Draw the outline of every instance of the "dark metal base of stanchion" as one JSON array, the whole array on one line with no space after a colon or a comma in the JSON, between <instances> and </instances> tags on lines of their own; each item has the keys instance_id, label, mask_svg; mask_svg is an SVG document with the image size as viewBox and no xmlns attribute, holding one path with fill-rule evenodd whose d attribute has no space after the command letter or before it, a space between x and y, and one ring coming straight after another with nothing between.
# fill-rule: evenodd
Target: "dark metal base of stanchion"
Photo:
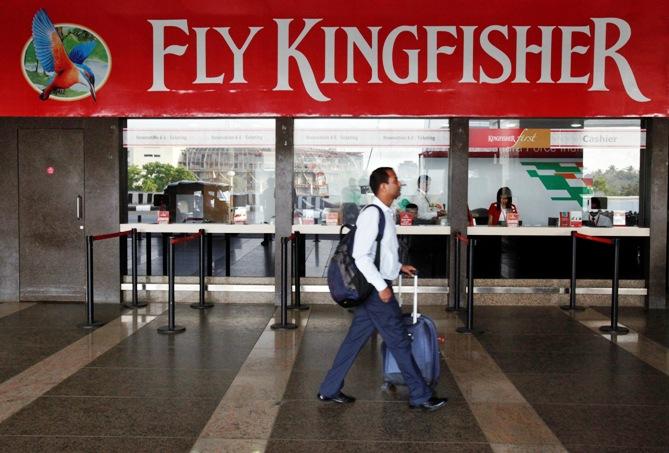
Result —
<instances>
[{"instance_id":1,"label":"dark metal base of stanchion","mask_svg":"<svg viewBox=\"0 0 669 453\"><path fill-rule=\"evenodd\" d=\"M579 311L585 311L586 309L586 307L578 306L571 307L570 305L562 305L561 304L560 309L568 311L570 310Z\"/></svg>"},{"instance_id":2,"label":"dark metal base of stanchion","mask_svg":"<svg viewBox=\"0 0 669 453\"><path fill-rule=\"evenodd\" d=\"M292 305L290 305L286 307L288 310L292 310L296 309L300 311L310 310L308 309L310 309L309 305L301 304L300 306Z\"/></svg>"},{"instance_id":3,"label":"dark metal base of stanchion","mask_svg":"<svg viewBox=\"0 0 669 453\"><path fill-rule=\"evenodd\" d=\"M458 327L457 329L456 327L456 332L464 334L470 334L475 335L485 333L481 330L472 329L468 329L467 327Z\"/></svg>"},{"instance_id":4,"label":"dark metal base of stanchion","mask_svg":"<svg viewBox=\"0 0 669 453\"><path fill-rule=\"evenodd\" d=\"M271 330L285 329L289 330L296 329L297 325L293 323L287 323L283 324L279 323L276 323L270 326Z\"/></svg>"},{"instance_id":5,"label":"dark metal base of stanchion","mask_svg":"<svg viewBox=\"0 0 669 453\"><path fill-rule=\"evenodd\" d=\"M214 307L214 304L212 303L208 303L202 304L198 303L194 303L190 305L191 308L196 309L208 309Z\"/></svg>"},{"instance_id":6,"label":"dark metal base of stanchion","mask_svg":"<svg viewBox=\"0 0 669 453\"><path fill-rule=\"evenodd\" d=\"M143 308L147 306L148 304L144 302L139 302L135 305L131 303L124 303L123 306L124 308L131 309Z\"/></svg>"},{"instance_id":7,"label":"dark metal base of stanchion","mask_svg":"<svg viewBox=\"0 0 669 453\"><path fill-rule=\"evenodd\" d=\"M177 334L182 333L187 329L183 326L177 325L176 324L172 330L168 325L164 325L166 326L162 326L157 329L158 333L163 334Z\"/></svg>"},{"instance_id":8,"label":"dark metal base of stanchion","mask_svg":"<svg viewBox=\"0 0 669 453\"><path fill-rule=\"evenodd\" d=\"M87 323L82 323L77 326L83 329L95 329L100 327L106 324L105 322L99 321L95 321L91 324Z\"/></svg>"},{"instance_id":9,"label":"dark metal base of stanchion","mask_svg":"<svg viewBox=\"0 0 669 453\"><path fill-rule=\"evenodd\" d=\"M622 327L618 326L615 328L609 325L598 327L601 332L619 335L624 335L629 333L629 329Z\"/></svg>"}]
</instances>

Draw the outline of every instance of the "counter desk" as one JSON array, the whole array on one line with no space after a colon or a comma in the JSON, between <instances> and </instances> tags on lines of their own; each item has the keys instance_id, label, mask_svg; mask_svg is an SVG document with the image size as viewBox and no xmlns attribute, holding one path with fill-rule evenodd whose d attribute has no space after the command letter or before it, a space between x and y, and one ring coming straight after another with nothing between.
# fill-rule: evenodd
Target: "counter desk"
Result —
<instances>
[{"instance_id":1,"label":"counter desk","mask_svg":"<svg viewBox=\"0 0 669 453\"><path fill-rule=\"evenodd\" d=\"M467 228L467 235L478 240L474 253L475 261L474 272L476 278L494 278L542 279L565 278L570 277L571 261L571 231L590 236L614 238L621 238L621 252L620 261L621 279L644 279L643 256L647 251L647 244L651 229L631 226L619 227L528 227L473 226ZM577 262L579 278L604 279L611 278L613 262L613 248L604 244L583 240L577 240Z\"/></svg>"},{"instance_id":2,"label":"counter desk","mask_svg":"<svg viewBox=\"0 0 669 453\"><path fill-rule=\"evenodd\" d=\"M487 226L471 226L467 228L467 234L471 236L523 236L566 237L571 236L572 231L591 236L606 237L650 237L650 229L632 226L608 227L580 227L576 228L569 227L521 226L517 227Z\"/></svg>"},{"instance_id":3,"label":"counter desk","mask_svg":"<svg viewBox=\"0 0 669 453\"><path fill-rule=\"evenodd\" d=\"M167 275L167 242L170 234L188 234L198 233L200 229L204 229L207 236L206 245L206 276L213 276L213 241L211 235L215 234L223 236L225 244L225 276L229 277L231 273L231 247L228 234L251 234L264 235L266 242L275 232L275 224L253 224L249 225L239 224L204 223L179 223L159 224L137 223L120 224L120 231L126 231L136 229L139 234L145 236L146 275L152 275L151 262L152 251L151 246L151 236L155 234L160 235L163 253L162 275ZM122 263L128 262L121 259Z\"/></svg>"}]
</instances>

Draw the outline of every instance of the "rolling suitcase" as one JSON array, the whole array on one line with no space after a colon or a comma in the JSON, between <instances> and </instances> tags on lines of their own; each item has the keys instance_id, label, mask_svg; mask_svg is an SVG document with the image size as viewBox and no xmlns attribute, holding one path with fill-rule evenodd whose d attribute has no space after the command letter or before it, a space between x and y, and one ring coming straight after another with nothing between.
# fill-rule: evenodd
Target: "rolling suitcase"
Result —
<instances>
[{"instance_id":1,"label":"rolling suitcase","mask_svg":"<svg viewBox=\"0 0 669 453\"><path fill-rule=\"evenodd\" d=\"M417 300L417 276L414 276L413 301L413 313L403 315L403 320L406 325L412 340L412 354L423 376L428 384L433 387L437 384L440 373L440 355L436 327L433 320L426 316L418 313ZM385 385L404 385L404 379L394 358L384 343L382 345L383 367ZM400 274L398 297L398 302L401 307L402 279Z\"/></svg>"}]
</instances>

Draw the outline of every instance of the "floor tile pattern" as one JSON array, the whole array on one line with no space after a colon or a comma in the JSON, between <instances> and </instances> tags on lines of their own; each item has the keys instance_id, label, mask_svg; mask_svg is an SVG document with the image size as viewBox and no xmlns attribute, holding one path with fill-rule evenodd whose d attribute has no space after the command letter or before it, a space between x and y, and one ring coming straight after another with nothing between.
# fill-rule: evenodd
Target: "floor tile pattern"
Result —
<instances>
[{"instance_id":1,"label":"floor tile pattern","mask_svg":"<svg viewBox=\"0 0 669 453\"><path fill-rule=\"evenodd\" d=\"M486 332L477 337L508 378L539 415L568 451L591 451L616 447L647 449L669 448L669 377L637 356L625 350L624 345L634 341L631 337L617 344L599 334L597 327L606 323L606 318L592 309L572 317L553 307L477 307L476 326Z\"/></svg>"},{"instance_id":2,"label":"floor tile pattern","mask_svg":"<svg viewBox=\"0 0 669 453\"><path fill-rule=\"evenodd\" d=\"M88 451L119 451L126 448L132 451L189 451L261 334L273 312L273 306L242 306L230 304L204 312L191 309L188 305L177 305L176 322L187 327L186 333L174 336L164 336L157 333L155 328L168 322L164 314L104 352L91 358L90 363L0 424L0 451L34 451L45 445L68 445ZM89 439L92 445L105 445L101 450L86 449ZM102 332L107 326L95 332Z\"/></svg>"}]
</instances>

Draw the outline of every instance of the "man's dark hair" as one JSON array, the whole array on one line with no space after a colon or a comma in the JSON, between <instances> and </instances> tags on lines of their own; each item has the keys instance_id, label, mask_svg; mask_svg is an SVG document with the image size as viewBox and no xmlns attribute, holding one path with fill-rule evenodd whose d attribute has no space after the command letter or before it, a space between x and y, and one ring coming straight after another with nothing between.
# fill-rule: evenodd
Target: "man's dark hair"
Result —
<instances>
[{"instance_id":1,"label":"man's dark hair","mask_svg":"<svg viewBox=\"0 0 669 453\"><path fill-rule=\"evenodd\" d=\"M417 205L413 203L410 203L405 206L405 210L408 209L418 209L418 207Z\"/></svg>"},{"instance_id":2,"label":"man's dark hair","mask_svg":"<svg viewBox=\"0 0 669 453\"><path fill-rule=\"evenodd\" d=\"M420 188L421 185L425 183L425 184L429 184L429 183L431 179L427 174L422 174L424 175L420 175L417 180L417 186Z\"/></svg>"},{"instance_id":3,"label":"man's dark hair","mask_svg":"<svg viewBox=\"0 0 669 453\"><path fill-rule=\"evenodd\" d=\"M381 184L388 183L389 179L388 171L395 171L390 167L379 167L373 171L370 175L369 184L372 191L376 196Z\"/></svg>"}]
</instances>

